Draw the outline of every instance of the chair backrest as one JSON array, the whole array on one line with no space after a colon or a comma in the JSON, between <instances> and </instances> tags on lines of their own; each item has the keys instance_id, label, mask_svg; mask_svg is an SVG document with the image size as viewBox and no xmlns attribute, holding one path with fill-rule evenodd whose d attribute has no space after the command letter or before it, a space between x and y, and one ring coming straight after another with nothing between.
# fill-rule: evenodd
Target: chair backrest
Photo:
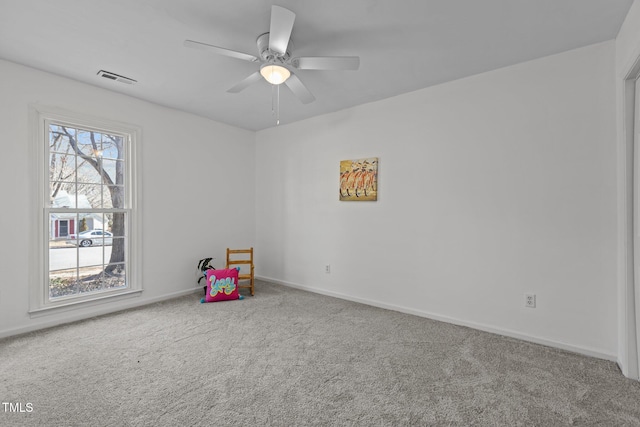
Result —
<instances>
[{"instance_id":1,"label":"chair backrest","mask_svg":"<svg viewBox=\"0 0 640 427\"><path fill-rule=\"evenodd\" d=\"M226 262L227 268L233 265L241 265L246 264L253 265L253 248L245 249L233 249L227 248Z\"/></svg>"},{"instance_id":2,"label":"chair backrest","mask_svg":"<svg viewBox=\"0 0 640 427\"><path fill-rule=\"evenodd\" d=\"M243 271L242 266L238 278L239 280L249 280L250 282L248 286L238 286L242 288L250 288L251 295L254 295L254 274L253 253L253 249L252 247L248 249L233 249L227 248L226 263L226 268L232 268L236 266L248 265L249 272Z\"/></svg>"}]
</instances>

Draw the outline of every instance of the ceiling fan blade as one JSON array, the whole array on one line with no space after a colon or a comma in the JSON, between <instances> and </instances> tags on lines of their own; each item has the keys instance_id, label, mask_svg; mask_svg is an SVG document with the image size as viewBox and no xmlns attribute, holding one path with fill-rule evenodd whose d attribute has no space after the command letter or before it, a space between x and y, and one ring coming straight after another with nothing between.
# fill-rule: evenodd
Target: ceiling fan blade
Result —
<instances>
[{"instance_id":1,"label":"ceiling fan blade","mask_svg":"<svg viewBox=\"0 0 640 427\"><path fill-rule=\"evenodd\" d=\"M285 83L294 94L303 104L307 104L314 101L315 97L311 93L296 75L292 74L291 75L285 82Z\"/></svg>"},{"instance_id":2,"label":"ceiling fan blade","mask_svg":"<svg viewBox=\"0 0 640 427\"><path fill-rule=\"evenodd\" d=\"M269 39L269 49L282 55L286 53L295 20L295 14L289 10L279 6L274 5L272 6Z\"/></svg>"},{"instance_id":3,"label":"ceiling fan blade","mask_svg":"<svg viewBox=\"0 0 640 427\"><path fill-rule=\"evenodd\" d=\"M262 77L259 71L257 71L241 81L231 88L226 91L232 93L237 93L241 91L252 84L262 79Z\"/></svg>"},{"instance_id":4,"label":"ceiling fan blade","mask_svg":"<svg viewBox=\"0 0 640 427\"><path fill-rule=\"evenodd\" d=\"M183 44L186 47L198 49L221 55L252 62L258 61L258 58L252 55L223 48L195 41L189 40L185 40Z\"/></svg>"},{"instance_id":5,"label":"ceiling fan blade","mask_svg":"<svg viewBox=\"0 0 640 427\"><path fill-rule=\"evenodd\" d=\"M359 68L360 58L356 56L350 56L348 57L306 57L294 58L292 61L293 66L298 69L307 70L356 70Z\"/></svg>"}]
</instances>

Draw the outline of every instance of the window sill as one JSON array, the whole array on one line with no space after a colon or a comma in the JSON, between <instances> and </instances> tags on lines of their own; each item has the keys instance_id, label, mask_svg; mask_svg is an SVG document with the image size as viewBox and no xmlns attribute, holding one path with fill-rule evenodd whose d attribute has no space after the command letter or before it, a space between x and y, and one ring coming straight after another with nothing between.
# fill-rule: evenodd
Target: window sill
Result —
<instances>
[{"instance_id":1,"label":"window sill","mask_svg":"<svg viewBox=\"0 0 640 427\"><path fill-rule=\"evenodd\" d=\"M92 298L79 301L70 301L49 306L33 309L28 312L31 318L36 318L48 315L76 310L87 307L91 307L99 305L137 297L142 293L142 289L131 290L114 294L96 296Z\"/></svg>"}]
</instances>

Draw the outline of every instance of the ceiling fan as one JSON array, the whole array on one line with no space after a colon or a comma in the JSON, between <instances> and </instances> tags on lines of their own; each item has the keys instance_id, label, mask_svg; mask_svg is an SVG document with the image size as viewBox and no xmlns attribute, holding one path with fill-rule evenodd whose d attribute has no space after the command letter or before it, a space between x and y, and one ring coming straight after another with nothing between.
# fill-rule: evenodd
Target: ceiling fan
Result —
<instances>
[{"instance_id":1,"label":"ceiling fan","mask_svg":"<svg viewBox=\"0 0 640 427\"><path fill-rule=\"evenodd\" d=\"M257 39L258 56L232 50L192 40L185 40L184 46L207 51L213 53L260 64L260 69L239 82L228 90L228 92L237 93L263 78L272 85L279 85L284 83L302 103L306 104L316 100L313 95L296 75L297 70L358 70L360 59L356 56L292 57L290 50L291 44L290 38L296 14L285 8L273 4L271 12L270 31L260 35Z\"/></svg>"}]
</instances>

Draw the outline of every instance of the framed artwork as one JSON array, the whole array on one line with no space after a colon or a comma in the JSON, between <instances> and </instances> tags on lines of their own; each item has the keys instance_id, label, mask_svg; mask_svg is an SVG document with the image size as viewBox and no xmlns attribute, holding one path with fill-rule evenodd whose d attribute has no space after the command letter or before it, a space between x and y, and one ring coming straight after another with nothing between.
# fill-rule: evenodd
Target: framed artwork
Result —
<instances>
[{"instance_id":1,"label":"framed artwork","mask_svg":"<svg viewBox=\"0 0 640 427\"><path fill-rule=\"evenodd\" d=\"M340 161L340 201L377 201L377 187L378 157L372 158L348 160Z\"/></svg>"}]
</instances>

